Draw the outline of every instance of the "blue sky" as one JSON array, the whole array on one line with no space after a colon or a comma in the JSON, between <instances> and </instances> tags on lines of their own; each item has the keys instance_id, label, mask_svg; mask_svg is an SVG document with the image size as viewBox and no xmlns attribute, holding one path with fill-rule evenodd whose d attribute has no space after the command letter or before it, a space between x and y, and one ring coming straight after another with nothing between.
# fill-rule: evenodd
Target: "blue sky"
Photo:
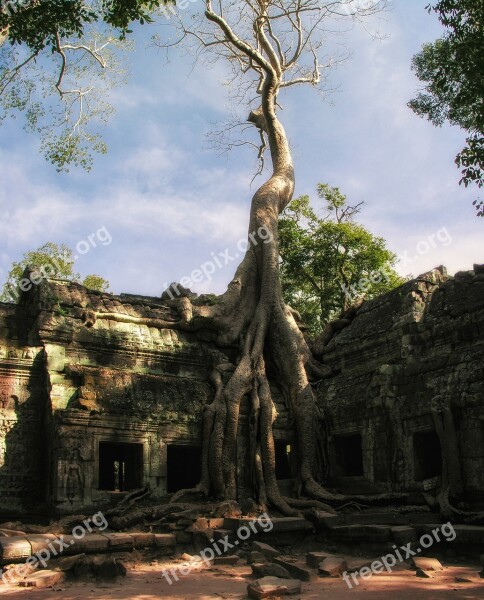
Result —
<instances>
[{"instance_id":1,"label":"blue sky","mask_svg":"<svg viewBox=\"0 0 484 600\"><path fill-rule=\"evenodd\" d=\"M252 149L237 149L222 157L209 147L206 136L216 122L225 120L233 108L222 84L226 72L221 64L210 69L193 65L191 56L172 51L168 63L163 53L147 44L154 29L136 30L137 48L129 58L132 64L129 83L113 93L117 111L104 132L110 149L106 156L97 156L91 173L76 169L60 174L39 155L37 139L21 129L21 120L6 122L0 129L0 282L4 281L12 261L49 240L75 247L104 227L110 232L111 244L98 243L76 261L75 269L83 274L96 273L108 278L115 293L125 292L159 296L167 282L177 281L228 248L234 257L237 244L246 234L251 195L264 179L251 181L257 165ZM386 37L379 42L357 27L348 36L353 58L331 74L331 82L339 90L326 100L309 88L288 92L281 98L284 109L281 115L293 148L297 179L296 194L313 194L318 181L340 187L352 203L366 202L359 220L375 234L386 238L389 248L404 257L399 266L400 273L416 275L444 263L452 274L484 262L482 242L484 219L477 219L472 204L479 190L458 187L459 173L452 161L464 144L465 132L448 126L438 129L414 115L406 105L419 86L410 69L410 60L424 42L434 40L443 33L436 19L424 10L428 0L394 0L392 9L377 24ZM235 260L192 287L197 292L222 292L235 271Z\"/></svg>"}]
</instances>

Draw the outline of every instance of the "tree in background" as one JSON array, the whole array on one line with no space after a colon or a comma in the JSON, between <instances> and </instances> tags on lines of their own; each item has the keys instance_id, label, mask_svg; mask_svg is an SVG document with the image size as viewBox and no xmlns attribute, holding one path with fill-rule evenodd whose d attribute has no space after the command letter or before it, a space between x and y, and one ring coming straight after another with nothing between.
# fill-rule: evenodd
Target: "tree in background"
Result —
<instances>
[{"instance_id":1,"label":"tree in background","mask_svg":"<svg viewBox=\"0 0 484 600\"><path fill-rule=\"evenodd\" d=\"M389 291L402 284L405 280L393 270L397 256L387 249L385 240L372 234L361 225L354 221L354 216L360 212L361 204L349 207L346 196L337 188L324 184L317 184L318 195L325 205L326 214L319 217L311 205L309 196L302 196L292 201L279 218L279 248L281 256L281 275L284 300L301 314L302 320L311 334L318 334L327 322L337 317L351 305L363 299L369 299Z\"/></svg>"},{"instance_id":2,"label":"tree in background","mask_svg":"<svg viewBox=\"0 0 484 600\"><path fill-rule=\"evenodd\" d=\"M0 300L6 302L12 301L16 302L22 290L21 282L28 267L40 273L38 280L48 277L54 277L81 282L80 274L74 272L74 256L72 250L64 244L58 245L52 242L48 242L36 250L26 252L21 260L13 262L0 296ZM81 284L95 291L107 291L110 283L105 279L97 275L87 275Z\"/></svg>"},{"instance_id":3,"label":"tree in background","mask_svg":"<svg viewBox=\"0 0 484 600\"><path fill-rule=\"evenodd\" d=\"M419 79L426 87L408 104L415 113L428 119L436 126L440 126L447 121L462 128L468 132L465 148L457 155L455 162L462 171L461 184L467 185L474 183L481 188L484 181L484 0L442 0L427 8L436 14L446 30L445 34L435 42L424 45L422 51L413 58L412 67Z\"/></svg>"}]
</instances>

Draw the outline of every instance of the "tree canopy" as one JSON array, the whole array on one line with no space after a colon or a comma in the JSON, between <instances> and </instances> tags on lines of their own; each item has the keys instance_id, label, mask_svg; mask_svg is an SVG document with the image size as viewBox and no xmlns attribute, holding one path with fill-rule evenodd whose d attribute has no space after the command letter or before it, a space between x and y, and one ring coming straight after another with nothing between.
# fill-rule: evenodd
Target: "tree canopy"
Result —
<instances>
[{"instance_id":1,"label":"tree canopy","mask_svg":"<svg viewBox=\"0 0 484 600\"><path fill-rule=\"evenodd\" d=\"M131 46L126 40L130 24L151 22L157 10L166 3L162 0L151 0L143 2L139 0L13 0L2 2L0 13L0 122L7 117L24 116L25 129L39 134L42 154L60 170L68 170L70 165L79 165L87 169L92 165L92 152L105 153L107 148L99 132L99 127L105 123L114 110L107 98L111 88L123 82L125 77L125 53Z\"/></svg>"},{"instance_id":2,"label":"tree canopy","mask_svg":"<svg viewBox=\"0 0 484 600\"><path fill-rule=\"evenodd\" d=\"M467 186L473 182L480 188L484 182L484 0L442 0L428 7L429 12L437 14L439 20L446 30L443 36L432 43L425 44L420 53L413 57L412 66L419 80L426 85L409 104L415 113L430 120L435 126L441 126L445 121L463 128L468 134L466 145L456 158L456 163L462 173L461 183Z\"/></svg>"},{"instance_id":3,"label":"tree canopy","mask_svg":"<svg viewBox=\"0 0 484 600\"><path fill-rule=\"evenodd\" d=\"M396 255L386 248L385 240L372 234L363 226L354 221L354 216L360 212L361 205L351 206L338 188L319 183L317 187L318 197L327 212L321 216L312 208L309 196L302 196L293 200L279 218L279 246L281 257L281 274L284 300L301 314L302 320L311 334L318 334L327 322L336 317L351 305L363 299L369 299L393 289L405 281L393 269L397 259Z\"/></svg>"},{"instance_id":4,"label":"tree canopy","mask_svg":"<svg viewBox=\"0 0 484 600\"><path fill-rule=\"evenodd\" d=\"M58 245L52 242L48 242L35 250L25 252L21 260L13 262L0 295L0 300L6 302L17 301L22 291L27 291L27 287L40 282L43 278L53 277L80 282L90 289L98 291L107 291L109 287L109 282L100 276L92 274L87 276L81 281L81 275L74 271L75 258L71 249L65 244ZM24 276L28 269L33 269L36 273L29 283Z\"/></svg>"}]
</instances>

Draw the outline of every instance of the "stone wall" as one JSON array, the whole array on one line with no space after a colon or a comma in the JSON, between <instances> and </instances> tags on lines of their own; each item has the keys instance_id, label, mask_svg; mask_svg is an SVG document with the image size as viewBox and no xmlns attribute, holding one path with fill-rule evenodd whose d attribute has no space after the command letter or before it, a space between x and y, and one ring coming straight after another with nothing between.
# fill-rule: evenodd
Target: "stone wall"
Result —
<instances>
[{"instance_id":1,"label":"stone wall","mask_svg":"<svg viewBox=\"0 0 484 600\"><path fill-rule=\"evenodd\" d=\"M42 366L42 348L33 340L28 340L29 313L24 308L0 303L0 509L11 510L23 505L33 511L39 510L43 501L42 484L46 460L44 449L43 423L46 400Z\"/></svg>"},{"instance_id":2,"label":"stone wall","mask_svg":"<svg viewBox=\"0 0 484 600\"><path fill-rule=\"evenodd\" d=\"M214 398L208 377L215 364L235 360L235 349L220 350L211 341L211 332L182 332L169 325L179 317L162 299L92 292L75 283L51 279L21 296L20 305L0 304L0 511L75 512L110 502L126 489L147 485L161 497L169 491L170 452L176 475L197 474L203 409ZM329 437L330 479L335 486L350 492L433 490L439 485L439 450L431 408L432 401L451 404L459 442L459 457L466 492L470 498L484 495L484 273L481 269L449 278L442 269L434 271L360 307L351 322L325 345L320 358L333 369L333 374L316 385L318 401L326 418ZM272 388L278 414L273 433L282 457L289 444L295 450L295 436L285 404L274 382ZM244 467L248 424L248 407L243 404L240 415L238 484L241 493L251 485ZM292 493L290 480L283 484L284 493ZM296 452L289 454L294 467Z\"/></svg>"},{"instance_id":3,"label":"stone wall","mask_svg":"<svg viewBox=\"0 0 484 600\"><path fill-rule=\"evenodd\" d=\"M332 479L343 486L393 490L431 490L439 485L438 445L431 408L432 400L451 404L459 445L459 460L468 497L484 495L484 268L476 266L474 271L459 273L453 278L447 277L444 269L440 268L409 282L392 292L362 305L350 325L334 336L324 349L321 359L334 369L334 375L318 385L318 398L329 422ZM359 452L357 435L361 436L361 472L357 476L358 466L348 453Z\"/></svg>"}]
</instances>

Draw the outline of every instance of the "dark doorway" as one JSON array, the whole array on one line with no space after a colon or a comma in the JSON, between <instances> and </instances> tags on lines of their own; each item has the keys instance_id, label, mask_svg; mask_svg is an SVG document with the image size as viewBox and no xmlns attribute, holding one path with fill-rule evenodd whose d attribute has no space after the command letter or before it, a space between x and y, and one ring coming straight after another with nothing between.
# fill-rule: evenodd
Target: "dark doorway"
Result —
<instances>
[{"instance_id":1,"label":"dark doorway","mask_svg":"<svg viewBox=\"0 0 484 600\"><path fill-rule=\"evenodd\" d=\"M414 473L415 481L422 481L442 474L442 457L440 441L435 431L429 431L427 432L421 432L413 434L413 445Z\"/></svg>"},{"instance_id":2,"label":"dark doorway","mask_svg":"<svg viewBox=\"0 0 484 600\"><path fill-rule=\"evenodd\" d=\"M143 463L143 445L136 443L125 443L99 442L99 489L115 491L126 491L136 489L142 487Z\"/></svg>"},{"instance_id":3,"label":"dark doorway","mask_svg":"<svg viewBox=\"0 0 484 600\"><path fill-rule=\"evenodd\" d=\"M275 440L275 465L276 479L279 480L289 479L292 478L291 469L291 460L290 462L291 454L291 446L285 441L279 440Z\"/></svg>"},{"instance_id":4,"label":"dark doorway","mask_svg":"<svg viewBox=\"0 0 484 600\"><path fill-rule=\"evenodd\" d=\"M362 443L362 439L361 434L334 436L333 440L335 453L336 475L341 476L364 476L363 466Z\"/></svg>"},{"instance_id":5,"label":"dark doorway","mask_svg":"<svg viewBox=\"0 0 484 600\"><path fill-rule=\"evenodd\" d=\"M173 493L181 489L191 488L195 486L199 483L201 475L201 448L197 446L173 445L167 445L167 493Z\"/></svg>"}]
</instances>

